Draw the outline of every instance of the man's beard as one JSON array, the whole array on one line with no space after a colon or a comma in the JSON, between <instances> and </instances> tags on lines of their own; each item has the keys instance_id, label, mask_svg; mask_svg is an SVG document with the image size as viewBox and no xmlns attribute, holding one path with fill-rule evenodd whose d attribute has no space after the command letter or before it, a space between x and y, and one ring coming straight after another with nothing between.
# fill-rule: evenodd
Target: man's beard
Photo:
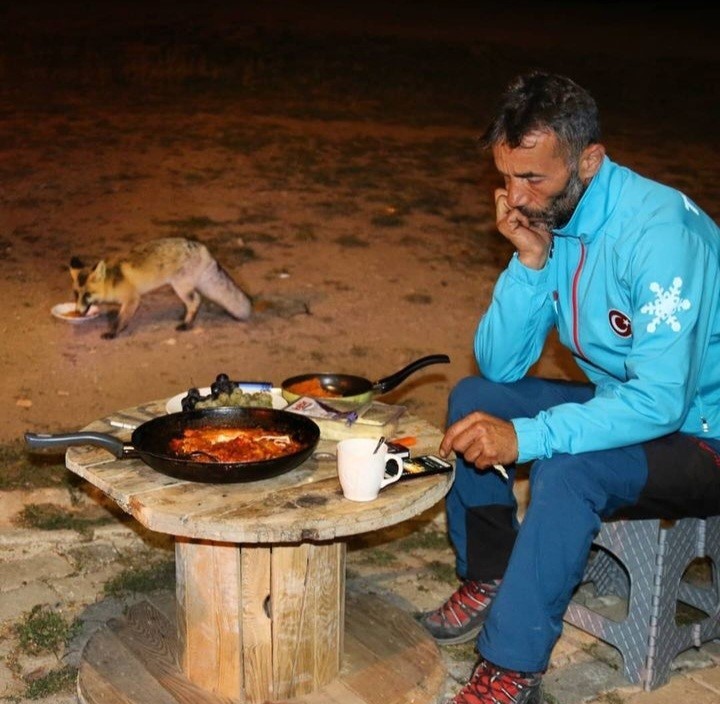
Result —
<instances>
[{"instance_id":1,"label":"man's beard","mask_svg":"<svg viewBox=\"0 0 720 704\"><path fill-rule=\"evenodd\" d=\"M567 184L559 194L553 197L546 208L538 210L520 206L518 210L528 218L531 227L540 227L549 231L560 228L568 223L587 187L580 179L577 170L573 169L569 176Z\"/></svg>"}]
</instances>

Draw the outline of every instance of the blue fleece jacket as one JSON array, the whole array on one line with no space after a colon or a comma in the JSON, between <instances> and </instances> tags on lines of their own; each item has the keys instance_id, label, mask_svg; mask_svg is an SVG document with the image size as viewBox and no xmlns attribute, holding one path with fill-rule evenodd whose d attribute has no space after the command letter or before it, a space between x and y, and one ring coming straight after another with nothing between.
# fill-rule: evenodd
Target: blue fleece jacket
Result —
<instances>
[{"instance_id":1,"label":"blue fleece jacket","mask_svg":"<svg viewBox=\"0 0 720 704\"><path fill-rule=\"evenodd\" d=\"M596 388L595 398L584 404L561 404L530 418L511 419L518 437L520 463L560 453L578 453L638 443L679 430L701 437L720 438L720 230L710 217L683 194L615 164L606 156L566 227L554 231L552 254L542 270L528 269L514 256L496 283L491 303L478 325L474 347L479 370L488 379L506 383L522 378L539 358L550 329L557 328L560 341L569 348L579 366Z\"/></svg>"}]
</instances>

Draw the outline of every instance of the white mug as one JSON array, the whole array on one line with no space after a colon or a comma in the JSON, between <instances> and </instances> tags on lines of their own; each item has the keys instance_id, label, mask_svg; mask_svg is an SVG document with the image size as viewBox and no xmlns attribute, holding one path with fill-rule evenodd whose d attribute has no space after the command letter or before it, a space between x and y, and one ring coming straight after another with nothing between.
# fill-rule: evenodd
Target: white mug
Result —
<instances>
[{"instance_id":1,"label":"white mug","mask_svg":"<svg viewBox=\"0 0 720 704\"><path fill-rule=\"evenodd\" d=\"M393 455L388 457L387 446L383 441L378 448L378 440L370 438L349 438L340 441L337 446L337 457L338 475L344 497L350 500L360 502L371 501L376 499L381 488L400 479L403 469L403 463L402 459ZM386 474L386 463L389 459L397 464L397 470L393 475Z\"/></svg>"}]
</instances>

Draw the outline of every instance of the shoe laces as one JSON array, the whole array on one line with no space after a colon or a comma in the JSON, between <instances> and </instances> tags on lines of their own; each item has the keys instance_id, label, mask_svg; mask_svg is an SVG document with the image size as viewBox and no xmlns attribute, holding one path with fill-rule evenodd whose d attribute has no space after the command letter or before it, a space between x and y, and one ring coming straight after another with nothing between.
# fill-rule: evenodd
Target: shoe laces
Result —
<instances>
[{"instance_id":1,"label":"shoe laces","mask_svg":"<svg viewBox=\"0 0 720 704\"><path fill-rule=\"evenodd\" d=\"M511 671L499 668L484 660L477 666L470 680L452 701L452 704L520 704L526 701L524 693L529 694L527 690L537 688L540 683L540 676L536 674Z\"/></svg>"},{"instance_id":2,"label":"shoe laces","mask_svg":"<svg viewBox=\"0 0 720 704\"><path fill-rule=\"evenodd\" d=\"M468 621L471 617L487 608L497 590L500 580L496 580L492 582L482 582L471 580L465 580L451 595L443 605L433 615L432 620L453 624L459 626Z\"/></svg>"}]
</instances>

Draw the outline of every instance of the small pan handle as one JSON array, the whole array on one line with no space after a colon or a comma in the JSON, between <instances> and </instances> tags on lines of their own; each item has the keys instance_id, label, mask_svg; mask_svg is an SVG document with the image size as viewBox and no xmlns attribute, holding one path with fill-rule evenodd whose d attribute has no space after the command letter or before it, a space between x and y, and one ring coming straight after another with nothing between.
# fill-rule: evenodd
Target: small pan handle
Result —
<instances>
[{"instance_id":1,"label":"small pan handle","mask_svg":"<svg viewBox=\"0 0 720 704\"><path fill-rule=\"evenodd\" d=\"M84 445L98 446L107 450L118 458L138 456L133 448L114 436L107 434L88 431L84 432L53 434L31 433L25 433L25 444L30 451L49 451L66 449L73 446Z\"/></svg>"},{"instance_id":2,"label":"small pan handle","mask_svg":"<svg viewBox=\"0 0 720 704\"><path fill-rule=\"evenodd\" d=\"M414 361L398 371L388 376L382 378L373 384L373 390L377 393L382 394L391 390L397 386L411 374L422 368L433 364L446 363L450 362L449 356L445 354L436 354L426 356Z\"/></svg>"}]
</instances>

